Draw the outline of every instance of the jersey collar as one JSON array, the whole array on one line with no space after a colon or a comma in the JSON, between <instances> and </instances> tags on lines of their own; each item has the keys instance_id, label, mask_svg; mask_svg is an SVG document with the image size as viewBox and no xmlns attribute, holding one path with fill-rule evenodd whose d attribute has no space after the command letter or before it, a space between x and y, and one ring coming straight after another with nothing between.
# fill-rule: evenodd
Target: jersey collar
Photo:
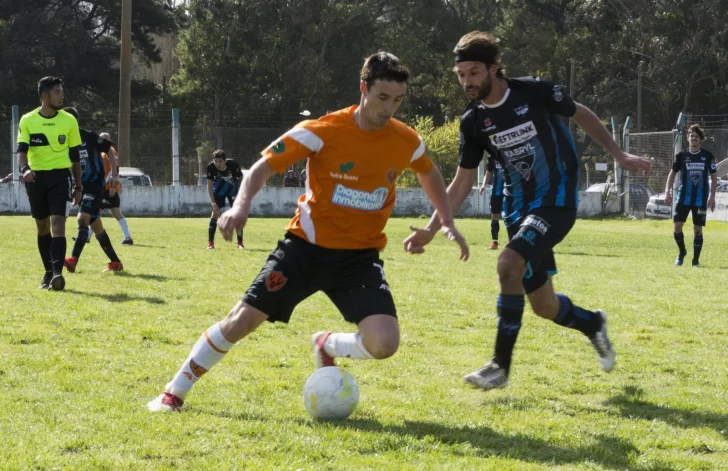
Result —
<instances>
[{"instance_id":1,"label":"jersey collar","mask_svg":"<svg viewBox=\"0 0 728 471\"><path fill-rule=\"evenodd\" d=\"M502 105L509 97L511 90L509 86L504 94L503 98L498 102L494 104L490 105L489 105L484 102L483 103L486 108L496 108Z\"/></svg>"}]
</instances>

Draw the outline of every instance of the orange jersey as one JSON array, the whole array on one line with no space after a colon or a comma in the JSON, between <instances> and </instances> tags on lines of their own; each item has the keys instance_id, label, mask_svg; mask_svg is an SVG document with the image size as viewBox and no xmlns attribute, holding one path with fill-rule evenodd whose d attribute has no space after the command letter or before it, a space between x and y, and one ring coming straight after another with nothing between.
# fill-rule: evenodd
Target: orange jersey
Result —
<instances>
[{"instance_id":1,"label":"orange jersey","mask_svg":"<svg viewBox=\"0 0 728 471\"><path fill-rule=\"evenodd\" d=\"M319 246L335 249L384 249L387 239L383 231L395 204L395 180L407 167L418 173L427 173L432 169L433 163L426 154L422 140L415 131L396 119L391 119L384 129L377 131L365 131L359 128L353 117L356 105L313 120L303 121L287 132L261 153L276 172L281 173L300 159L307 158L306 193L300 197L295 215L287 227L289 231Z\"/></svg>"},{"instance_id":2,"label":"orange jersey","mask_svg":"<svg viewBox=\"0 0 728 471\"><path fill-rule=\"evenodd\" d=\"M107 154L102 152L101 154L104 162L105 174L104 173L105 183L105 189L108 190L110 189L110 183L109 178L111 174L111 169L109 161ZM116 193L120 193L120 185L118 182L114 187Z\"/></svg>"}]
</instances>

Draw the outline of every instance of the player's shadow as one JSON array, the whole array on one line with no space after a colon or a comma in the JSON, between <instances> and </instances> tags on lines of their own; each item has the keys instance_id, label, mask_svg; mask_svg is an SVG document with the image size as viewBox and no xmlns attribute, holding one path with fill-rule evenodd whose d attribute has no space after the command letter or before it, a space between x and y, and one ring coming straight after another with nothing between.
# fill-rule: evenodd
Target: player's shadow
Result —
<instances>
[{"instance_id":1,"label":"player's shadow","mask_svg":"<svg viewBox=\"0 0 728 471\"><path fill-rule=\"evenodd\" d=\"M165 281L174 280L182 280L182 278L164 276L164 275L149 274L139 273L133 273L125 271L115 273L115 276L124 277L135 278L139 278L145 280L161 282Z\"/></svg>"},{"instance_id":2,"label":"player's shadow","mask_svg":"<svg viewBox=\"0 0 728 471\"><path fill-rule=\"evenodd\" d=\"M617 254L601 254L582 252L557 251L554 254L561 255L586 256L593 257L616 258L620 258L621 256Z\"/></svg>"},{"instance_id":3,"label":"player's shadow","mask_svg":"<svg viewBox=\"0 0 728 471\"><path fill-rule=\"evenodd\" d=\"M119 303L134 301L142 301L151 304L166 304L166 301L160 298L155 297L135 296L124 293L91 293L73 290L71 289L65 289L66 292L79 295L91 297L100 298L110 302Z\"/></svg>"},{"instance_id":4,"label":"player's shadow","mask_svg":"<svg viewBox=\"0 0 728 471\"><path fill-rule=\"evenodd\" d=\"M136 247L153 248L169 248L168 246L154 245L150 244L136 243L132 246Z\"/></svg>"},{"instance_id":5,"label":"player's shadow","mask_svg":"<svg viewBox=\"0 0 728 471\"><path fill-rule=\"evenodd\" d=\"M452 453L459 454L457 446L464 445L470 448L474 448L479 456L498 457L521 460L536 463L563 465L593 461L608 469L630 469L639 470L628 457L641 453L631 442L617 437L605 435L597 435L593 443L575 448L521 434L503 434L484 426L446 426L439 423L416 421L405 421L403 425L386 425L371 419L350 418L345 420L326 422L333 427L413 437L419 440L434 440L449 445L456 445ZM662 465L655 467L653 462L649 469L666 471L675 469ZM371 449L370 453L377 453L381 450Z\"/></svg>"},{"instance_id":6,"label":"player's shadow","mask_svg":"<svg viewBox=\"0 0 728 471\"><path fill-rule=\"evenodd\" d=\"M650 421L658 420L677 427L688 428L711 427L724 437L728 439L728 431L725 426L728 422L728 415L705 411L680 409L656 404L645 400L645 392L639 386L625 386L622 393L605 401L605 405L613 406L617 409L617 413L622 417L632 419L637 418Z\"/></svg>"}]
</instances>

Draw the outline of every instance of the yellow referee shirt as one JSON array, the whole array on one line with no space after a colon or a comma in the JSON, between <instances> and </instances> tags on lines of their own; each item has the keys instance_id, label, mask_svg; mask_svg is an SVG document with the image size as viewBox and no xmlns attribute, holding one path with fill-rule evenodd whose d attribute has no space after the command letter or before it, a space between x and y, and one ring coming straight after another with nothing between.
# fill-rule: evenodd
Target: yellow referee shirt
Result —
<instances>
[{"instance_id":1,"label":"yellow referee shirt","mask_svg":"<svg viewBox=\"0 0 728 471\"><path fill-rule=\"evenodd\" d=\"M78 124L74 116L60 109L55 116L50 119L40 115L40 107L22 116L19 124L18 145L18 151L27 150L28 164L32 170L37 171L71 168L71 162L68 149L82 145Z\"/></svg>"}]
</instances>

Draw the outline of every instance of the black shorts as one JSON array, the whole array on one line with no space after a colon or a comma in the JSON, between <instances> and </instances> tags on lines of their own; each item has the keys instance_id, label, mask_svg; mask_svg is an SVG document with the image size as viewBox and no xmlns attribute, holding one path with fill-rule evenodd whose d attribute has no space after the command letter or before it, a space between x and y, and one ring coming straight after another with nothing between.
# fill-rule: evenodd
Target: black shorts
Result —
<instances>
[{"instance_id":1,"label":"black shorts","mask_svg":"<svg viewBox=\"0 0 728 471\"><path fill-rule=\"evenodd\" d=\"M376 314L384 314L396 317L396 308L384 275L383 264L377 249L345 250L329 249L314 245L288 232L285 239L278 242L278 247L272 251L260 273L242 298L244 302L258 309L269 316L268 321L287 323L295 307L304 300L318 291L322 291L332 300L346 321L357 324L367 317Z\"/></svg>"},{"instance_id":2,"label":"black shorts","mask_svg":"<svg viewBox=\"0 0 728 471\"><path fill-rule=\"evenodd\" d=\"M502 211L503 203L503 195L499 196L491 195L490 202L490 209L491 215L496 214L501 215Z\"/></svg>"},{"instance_id":3,"label":"black shorts","mask_svg":"<svg viewBox=\"0 0 728 471\"><path fill-rule=\"evenodd\" d=\"M507 247L515 251L525 259L528 271L523 279L523 286L526 293L533 292L545 284L549 276L557 273L556 265L553 248L564 239L574 225L576 218L576 209L571 208L547 207L535 209L514 224L508 227L508 232L510 240Z\"/></svg>"},{"instance_id":4,"label":"black shorts","mask_svg":"<svg viewBox=\"0 0 728 471\"><path fill-rule=\"evenodd\" d=\"M703 206L700 207L696 206L688 206L678 203L675 209L674 222L686 222L689 213L692 212L692 217L693 225L702 227L706 226L707 214L707 207Z\"/></svg>"},{"instance_id":5,"label":"black shorts","mask_svg":"<svg viewBox=\"0 0 728 471\"><path fill-rule=\"evenodd\" d=\"M226 206L226 199L229 203L229 205L232 209L233 204L235 200L235 196L221 196L215 195L214 197L216 205L221 209Z\"/></svg>"},{"instance_id":6,"label":"black shorts","mask_svg":"<svg viewBox=\"0 0 728 471\"><path fill-rule=\"evenodd\" d=\"M35 171L35 183L25 183L26 190L29 198L32 217L36 219L44 219L50 216L59 216L68 217L74 184L72 175L70 169L56 169L58 170L40 171Z\"/></svg>"},{"instance_id":7,"label":"black shorts","mask_svg":"<svg viewBox=\"0 0 728 471\"><path fill-rule=\"evenodd\" d=\"M117 190L112 198L109 193L109 189L105 189L103 199L100 208L103 209L111 209L120 207L120 200L119 193Z\"/></svg>"},{"instance_id":8,"label":"black shorts","mask_svg":"<svg viewBox=\"0 0 728 471\"><path fill-rule=\"evenodd\" d=\"M104 183L83 183L83 192L79 212L89 214L94 220L98 218L104 194Z\"/></svg>"}]
</instances>

